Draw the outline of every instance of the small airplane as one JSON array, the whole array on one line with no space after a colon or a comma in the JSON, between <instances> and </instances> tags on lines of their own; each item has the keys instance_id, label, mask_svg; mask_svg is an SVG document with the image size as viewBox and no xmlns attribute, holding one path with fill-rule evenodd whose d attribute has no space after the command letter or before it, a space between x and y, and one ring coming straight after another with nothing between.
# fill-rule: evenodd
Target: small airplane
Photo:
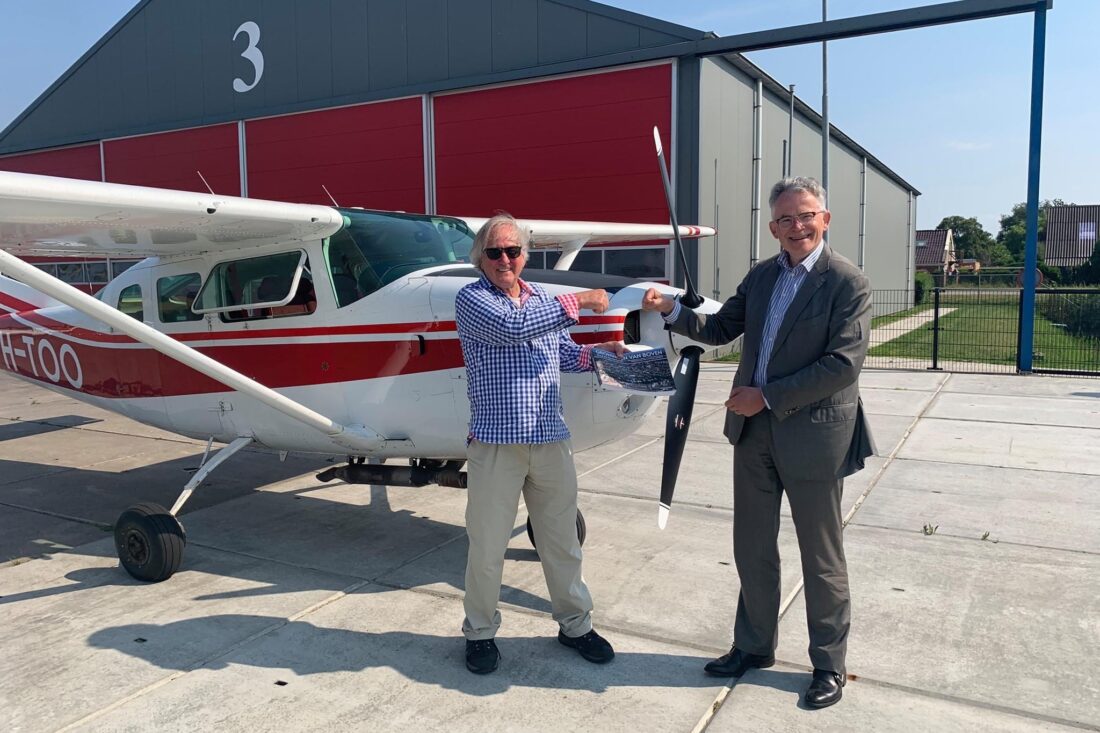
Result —
<instances>
[{"instance_id":1,"label":"small airplane","mask_svg":"<svg viewBox=\"0 0 1100 733\"><path fill-rule=\"evenodd\" d=\"M453 316L457 290L480 276L466 258L482 219L285 203L24 174L0 173L0 366L17 377L156 427L208 442L202 464L169 510L148 502L125 509L115 526L115 542L121 564L136 579L160 582L178 570L186 540L177 514L210 473L247 445L257 444L279 451L348 456L348 463L320 473L318 479L398 486L465 486L466 437L469 414L465 371ZM678 425L661 492L660 525L666 520L698 374L699 345L666 330L660 316L640 309L647 287L682 293L669 285L568 269L584 244L712 236L713 228L691 226L524 220L532 232L531 250L561 250L553 270L524 269L524 279L540 283L552 294L602 287L610 293L610 308L600 315L584 312L571 334L579 344L617 340L691 357L676 366L678 393L671 399L669 423ZM578 451L632 434L657 406L656 396L601 390L592 374L563 374L564 411ZM13 255L144 257L92 297ZM699 298L694 304L702 312L716 312L719 303ZM383 464L388 459L409 459L406 466ZM214 441L226 445L211 456Z\"/></svg>"}]
</instances>

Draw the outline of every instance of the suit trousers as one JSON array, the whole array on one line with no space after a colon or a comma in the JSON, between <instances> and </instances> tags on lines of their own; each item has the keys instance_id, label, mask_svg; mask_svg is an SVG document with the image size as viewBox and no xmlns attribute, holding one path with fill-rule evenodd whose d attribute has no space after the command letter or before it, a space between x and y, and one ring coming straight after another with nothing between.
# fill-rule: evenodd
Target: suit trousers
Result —
<instances>
[{"instance_id":1,"label":"suit trousers","mask_svg":"<svg viewBox=\"0 0 1100 733\"><path fill-rule=\"evenodd\" d=\"M525 500L552 604L553 617L567 636L580 636L591 630L592 600L581 573L582 555L576 527L577 505L577 481L570 440L541 444L489 444L474 440L468 446L468 481L466 523L469 546L465 583L463 634L470 640L494 638L502 621L498 608L505 552L514 529L521 491Z\"/></svg>"},{"instance_id":2,"label":"suit trousers","mask_svg":"<svg viewBox=\"0 0 1100 733\"><path fill-rule=\"evenodd\" d=\"M844 480L829 476L813 481L785 479L783 468L774 462L773 414L766 410L746 420L734 453L734 557L741 584L734 629L734 646L752 654L771 655L777 646L781 588L780 560L777 543L783 491L787 493L800 550L809 638L809 655L814 668L845 674L846 644L850 626L850 594L842 537L841 498Z\"/></svg>"}]
</instances>

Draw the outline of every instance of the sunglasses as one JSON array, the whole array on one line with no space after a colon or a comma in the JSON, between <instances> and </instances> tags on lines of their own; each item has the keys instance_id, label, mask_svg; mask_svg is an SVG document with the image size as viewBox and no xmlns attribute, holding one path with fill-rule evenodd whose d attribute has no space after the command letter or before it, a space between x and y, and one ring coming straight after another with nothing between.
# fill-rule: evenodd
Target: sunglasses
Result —
<instances>
[{"instance_id":1,"label":"sunglasses","mask_svg":"<svg viewBox=\"0 0 1100 733\"><path fill-rule=\"evenodd\" d=\"M503 254L507 254L509 258L513 260L519 258L523 251L521 246L510 246L505 248L491 247L484 249L484 255L491 260L499 260Z\"/></svg>"}]
</instances>

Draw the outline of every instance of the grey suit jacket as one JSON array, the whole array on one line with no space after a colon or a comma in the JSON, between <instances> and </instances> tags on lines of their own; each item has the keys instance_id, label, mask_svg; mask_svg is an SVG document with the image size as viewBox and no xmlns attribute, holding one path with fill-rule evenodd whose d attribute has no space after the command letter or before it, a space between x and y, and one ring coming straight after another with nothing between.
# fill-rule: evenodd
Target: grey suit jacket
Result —
<instances>
[{"instance_id":1,"label":"grey suit jacket","mask_svg":"<svg viewBox=\"0 0 1100 733\"><path fill-rule=\"evenodd\" d=\"M866 276L852 263L826 246L789 307L776 336L763 391L770 408L777 466L783 477L806 480L847 476L863 468L865 458L874 453L873 440L863 412L857 380L868 348L872 290ZM751 386L770 298L780 270L776 256L755 265L717 314L702 316L684 307L670 329L700 342L715 345L726 344L744 333L741 361L734 379L734 386ZM733 445L739 440L745 417L727 411L724 433Z\"/></svg>"}]
</instances>

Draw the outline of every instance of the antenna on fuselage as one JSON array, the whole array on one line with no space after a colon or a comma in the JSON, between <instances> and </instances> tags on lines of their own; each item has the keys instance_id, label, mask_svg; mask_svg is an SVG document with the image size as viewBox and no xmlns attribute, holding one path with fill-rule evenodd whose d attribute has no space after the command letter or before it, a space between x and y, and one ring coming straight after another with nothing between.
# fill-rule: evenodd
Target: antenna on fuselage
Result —
<instances>
[{"instance_id":1,"label":"antenna on fuselage","mask_svg":"<svg viewBox=\"0 0 1100 733\"><path fill-rule=\"evenodd\" d=\"M324 184L322 184L321 187L332 202L333 206L339 208L339 204L337 203L335 199Z\"/></svg>"},{"instance_id":2,"label":"antenna on fuselage","mask_svg":"<svg viewBox=\"0 0 1100 733\"><path fill-rule=\"evenodd\" d=\"M196 172L202 182L206 187L211 195L216 195L214 191L205 178L201 172L201 171L196 170Z\"/></svg>"}]
</instances>

